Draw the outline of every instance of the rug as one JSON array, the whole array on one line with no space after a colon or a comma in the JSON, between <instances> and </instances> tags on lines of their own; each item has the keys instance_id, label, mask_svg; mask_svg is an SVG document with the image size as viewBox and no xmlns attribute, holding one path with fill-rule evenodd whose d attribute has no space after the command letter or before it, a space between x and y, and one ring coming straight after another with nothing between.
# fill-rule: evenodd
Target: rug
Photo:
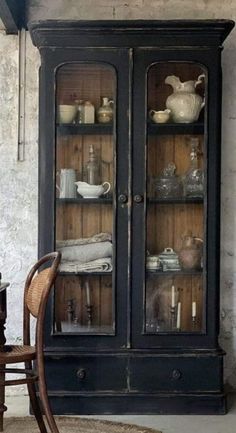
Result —
<instances>
[{"instance_id":1,"label":"rug","mask_svg":"<svg viewBox=\"0 0 236 433\"><path fill-rule=\"evenodd\" d=\"M115 422L100 420L84 418L74 417L68 417L62 416L60 417L55 417L56 422L60 433L161 433L160 431L149 428L144 427L131 424L127 424ZM4 433L39 433L39 429L34 417L10 418L4 417Z\"/></svg>"}]
</instances>

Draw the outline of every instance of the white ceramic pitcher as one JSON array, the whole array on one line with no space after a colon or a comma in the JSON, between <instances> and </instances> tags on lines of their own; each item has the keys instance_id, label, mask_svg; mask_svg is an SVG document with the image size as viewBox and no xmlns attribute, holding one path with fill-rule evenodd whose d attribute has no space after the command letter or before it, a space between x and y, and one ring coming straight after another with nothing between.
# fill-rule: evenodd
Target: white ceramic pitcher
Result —
<instances>
[{"instance_id":1,"label":"white ceramic pitcher","mask_svg":"<svg viewBox=\"0 0 236 433\"><path fill-rule=\"evenodd\" d=\"M205 104L205 100L200 95L196 93L196 88L204 79L206 75L202 74L195 80L190 80L185 82L181 82L179 78L173 75L171 76L167 76L164 83L171 85L173 89L173 93L167 98L166 103L166 107L171 110L172 120L177 123L189 123L197 121L201 110Z\"/></svg>"},{"instance_id":2,"label":"white ceramic pitcher","mask_svg":"<svg viewBox=\"0 0 236 433\"><path fill-rule=\"evenodd\" d=\"M56 186L59 191L59 198L76 198L76 188L75 184L76 178L76 173L74 169L69 168L62 168L58 174L60 179L60 186L56 185Z\"/></svg>"}]
</instances>

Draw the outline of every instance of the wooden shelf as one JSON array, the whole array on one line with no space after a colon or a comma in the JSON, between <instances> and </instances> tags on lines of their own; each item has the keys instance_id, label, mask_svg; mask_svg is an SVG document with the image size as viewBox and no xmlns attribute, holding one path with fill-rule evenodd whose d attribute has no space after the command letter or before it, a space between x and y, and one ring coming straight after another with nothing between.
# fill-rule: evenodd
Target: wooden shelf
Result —
<instances>
[{"instance_id":1,"label":"wooden shelf","mask_svg":"<svg viewBox=\"0 0 236 433\"><path fill-rule=\"evenodd\" d=\"M204 271L200 270L196 270L190 271L185 270L175 271L165 271L155 270L157 271L150 270L146 270L146 274L148 274L148 276L178 276L176 275L185 276L193 276L202 275Z\"/></svg>"},{"instance_id":2,"label":"wooden shelf","mask_svg":"<svg viewBox=\"0 0 236 433\"><path fill-rule=\"evenodd\" d=\"M57 127L57 131L58 135L112 135L113 133L113 125L112 123L108 124L99 124L93 123L95 124L58 124Z\"/></svg>"},{"instance_id":3,"label":"wooden shelf","mask_svg":"<svg viewBox=\"0 0 236 433\"><path fill-rule=\"evenodd\" d=\"M100 335L98 334L109 335L114 335L114 330L111 326L107 325L97 326L92 325L90 326L86 325L82 325L75 323L71 323L63 321L61 323L61 332L57 332L57 334L62 333L72 333L87 334Z\"/></svg>"},{"instance_id":4,"label":"wooden shelf","mask_svg":"<svg viewBox=\"0 0 236 433\"><path fill-rule=\"evenodd\" d=\"M111 198L85 198L79 197L77 198L56 198L56 202L59 204L111 204L113 203L113 199Z\"/></svg>"},{"instance_id":5,"label":"wooden shelf","mask_svg":"<svg viewBox=\"0 0 236 433\"><path fill-rule=\"evenodd\" d=\"M148 199L148 203L159 204L202 204L204 201L203 197L191 197L187 198L183 197L184 198L150 198Z\"/></svg>"},{"instance_id":6,"label":"wooden shelf","mask_svg":"<svg viewBox=\"0 0 236 433\"><path fill-rule=\"evenodd\" d=\"M188 134L203 134L204 132L204 123L199 122L193 123L170 123L160 124L148 122L147 128L148 132L148 134L153 135L167 135Z\"/></svg>"},{"instance_id":7,"label":"wooden shelf","mask_svg":"<svg viewBox=\"0 0 236 433\"><path fill-rule=\"evenodd\" d=\"M108 271L94 272L60 272L59 270L58 275L59 276L83 276L87 277L94 276L110 276L112 275L112 271Z\"/></svg>"}]
</instances>

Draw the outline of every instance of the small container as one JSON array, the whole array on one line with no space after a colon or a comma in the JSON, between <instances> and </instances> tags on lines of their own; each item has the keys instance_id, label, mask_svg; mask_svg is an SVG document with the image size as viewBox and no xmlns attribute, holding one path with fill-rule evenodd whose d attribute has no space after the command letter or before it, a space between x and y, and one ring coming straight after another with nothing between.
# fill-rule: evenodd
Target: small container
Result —
<instances>
[{"instance_id":1,"label":"small container","mask_svg":"<svg viewBox=\"0 0 236 433\"><path fill-rule=\"evenodd\" d=\"M175 164L174 163L170 163L163 171L163 172L157 179L155 183L155 187L156 195L160 198L177 198L183 196L183 186L181 177L175 174L176 168Z\"/></svg>"},{"instance_id":2,"label":"small container","mask_svg":"<svg viewBox=\"0 0 236 433\"><path fill-rule=\"evenodd\" d=\"M94 124L95 120L95 109L93 104L89 101L85 101L84 106L83 105L84 110L83 121L80 123L90 124Z\"/></svg>"},{"instance_id":3,"label":"small container","mask_svg":"<svg viewBox=\"0 0 236 433\"><path fill-rule=\"evenodd\" d=\"M168 247L169 248L165 248L163 252L160 254L159 255L159 259L161 263L163 271L180 271L181 269L179 262L179 259L177 254L173 249Z\"/></svg>"},{"instance_id":4,"label":"small container","mask_svg":"<svg viewBox=\"0 0 236 433\"><path fill-rule=\"evenodd\" d=\"M155 123L165 123L169 121L170 117L170 115L171 111L168 109L156 111L152 109L152 110L149 111L149 113L151 120Z\"/></svg>"},{"instance_id":5,"label":"small container","mask_svg":"<svg viewBox=\"0 0 236 433\"><path fill-rule=\"evenodd\" d=\"M146 258L146 269L150 271L154 271L161 270L161 266L159 256L157 255L148 255Z\"/></svg>"}]
</instances>

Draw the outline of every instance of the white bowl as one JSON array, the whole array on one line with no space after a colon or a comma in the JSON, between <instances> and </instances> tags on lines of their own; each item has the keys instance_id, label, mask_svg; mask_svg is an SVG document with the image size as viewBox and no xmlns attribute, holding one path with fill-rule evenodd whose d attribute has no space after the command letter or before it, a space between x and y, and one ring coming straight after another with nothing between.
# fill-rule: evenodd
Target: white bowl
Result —
<instances>
[{"instance_id":1,"label":"white bowl","mask_svg":"<svg viewBox=\"0 0 236 433\"><path fill-rule=\"evenodd\" d=\"M75 105L59 105L58 108L58 122L60 123L67 124L72 123L75 118L77 111L77 106Z\"/></svg>"}]
</instances>

